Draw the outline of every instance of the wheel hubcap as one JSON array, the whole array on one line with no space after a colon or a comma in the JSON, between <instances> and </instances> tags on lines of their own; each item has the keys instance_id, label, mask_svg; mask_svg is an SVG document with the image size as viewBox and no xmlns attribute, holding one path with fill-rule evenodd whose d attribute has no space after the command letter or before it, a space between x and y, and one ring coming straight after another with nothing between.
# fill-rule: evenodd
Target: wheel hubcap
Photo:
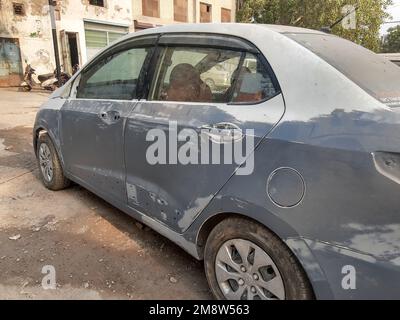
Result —
<instances>
[{"instance_id":1,"label":"wheel hubcap","mask_svg":"<svg viewBox=\"0 0 400 320\"><path fill-rule=\"evenodd\" d=\"M42 174L44 178L47 182L51 182L53 178L53 165L52 161L51 152L47 144L43 142L40 146L39 151L39 162Z\"/></svg>"},{"instance_id":2,"label":"wheel hubcap","mask_svg":"<svg viewBox=\"0 0 400 320\"><path fill-rule=\"evenodd\" d=\"M241 239L234 239L228 241L222 245L217 254L215 263L216 277L219 286L225 297L230 300L285 300L285 292L283 280L277 267L270 256L262 249L258 246L250 241Z\"/></svg>"}]
</instances>

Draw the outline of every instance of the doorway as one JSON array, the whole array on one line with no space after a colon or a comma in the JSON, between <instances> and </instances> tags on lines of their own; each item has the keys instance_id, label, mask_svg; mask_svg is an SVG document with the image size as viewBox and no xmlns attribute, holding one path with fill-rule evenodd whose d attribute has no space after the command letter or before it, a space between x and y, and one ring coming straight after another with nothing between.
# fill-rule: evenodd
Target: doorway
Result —
<instances>
[{"instance_id":1,"label":"doorway","mask_svg":"<svg viewBox=\"0 0 400 320\"><path fill-rule=\"evenodd\" d=\"M19 86L22 80L23 76L22 64L21 59L20 47L18 39L6 38L0 38L0 87Z\"/></svg>"},{"instance_id":2,"label":"doorway","mask_svg":"<svg viewBox=\"0 0 400 320\"><path fill-rule=\"evenodd\" d=\"M77 65L81 66L81 57L79 43L79 34L75 32L66 32L62 29L61 34L62 51L63 61L63 67L64 71L72 75L74 66Z\"/></svg>"}]
</instances>

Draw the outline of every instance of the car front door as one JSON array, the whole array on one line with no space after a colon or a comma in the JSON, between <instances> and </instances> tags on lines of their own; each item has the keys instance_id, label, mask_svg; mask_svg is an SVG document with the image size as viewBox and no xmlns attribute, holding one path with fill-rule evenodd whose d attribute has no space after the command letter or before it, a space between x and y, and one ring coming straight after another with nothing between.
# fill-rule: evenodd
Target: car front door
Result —
<instances>
[{"instance_id":1,"label":"car front door","mask_svg":"<svg viewBox=\"0 0 400 320\"><path fill-rule=\"evenodd\" d=\"M97 193L109 201L126 204L125 171L123 152L124 125L129 114L135 106L140 92L140 83L146 66L154 49L155 37L146 37L148 38L135 39L118 44L95 59L89 66L84 69L77 79L69 98L61 109L61 116L62 152L67 173L76 181Z\"/></svg>"},{"instance_id":2,"label":"car front door","mask_svg":"<svg viewBox=\"0 0 400 320\"><path fill-rule=\"evenodd\" d=\"M284 102L276 79L269 65L258 51L246 42L236 38L214 36L181 34L183 35L165 35L160 38L156 56L158 60L151 63L154 68L147 80L152 83L146 100L139 101L127 120L125 143L125 160L127 171L127 193L129 206L147 214L152 218L178 232L184 232L220 189L239 168L243 175L252 173L252 154L256 145L269 133L284 113ZM236 147L242 151L242 157L234 158ZM222 80L220 70L224 70L227 76ZM250 163L243 163L247 154Z\"/></svg>"}]
</instances>

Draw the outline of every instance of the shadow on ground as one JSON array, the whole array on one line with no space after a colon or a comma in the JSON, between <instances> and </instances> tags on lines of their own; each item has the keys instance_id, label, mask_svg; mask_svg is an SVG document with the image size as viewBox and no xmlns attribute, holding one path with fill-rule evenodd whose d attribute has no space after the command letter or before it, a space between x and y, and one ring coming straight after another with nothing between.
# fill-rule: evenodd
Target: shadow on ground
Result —
<instances>
[{"instance_id":1,"label":"shadow on ground","mask_svg":"<svg viewBox=\"0 0 400 320\"><path fill-rule=\"evenodd\" d=\"M0 225L0 298L55 299L96 299L100 298L121 299L125 298L140 299L210 299L211 297L201 263L190 256L170 241L110 205L89 191L77 185L66 190L54 193L44 188L40 182L31 140L32 128L17 127L9 130L0 130L0 168L5 172L16 172L10 179L0 184L0 214L2 221ZM45 275L40 272L45 265L55 266L57 286L56 290L43 290L40 283Z\"/></svg>"}]
</instances>

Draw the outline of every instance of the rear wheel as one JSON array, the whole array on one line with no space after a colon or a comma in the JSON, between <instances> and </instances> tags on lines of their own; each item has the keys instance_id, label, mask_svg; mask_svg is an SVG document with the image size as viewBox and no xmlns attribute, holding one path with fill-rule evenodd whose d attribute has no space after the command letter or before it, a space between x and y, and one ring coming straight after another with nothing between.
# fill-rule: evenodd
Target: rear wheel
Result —
<instances>
[{"instance_id":1,"label":"rear wheel","mask_svg":"<svg viewBox=\"0 0 400 320\"><path fill-rule=\"evenodd\" d=\"M64 175L60 161L55 148L50 138L47 133L44 133L39 136L37 144L37 159L39 167L40 176L43 183L47 188L51 190L56 191L64 189L70 185L70 181Z\"/></svg>"},{"instance_id":2,"label":"rear wheel","mask_svg":"<svg viewBox=\"0 0 400 320\"><path fill-rule=\"evenodd\" d=\"M293 254L277 236L261 225L253 221L240 218L228 218L216 226L209 235L205 250L205 271L212 292L217 299L238 300L307 300L313 298L313 292L306 275L304 271Z\"/></svg>"}]
</instances>

